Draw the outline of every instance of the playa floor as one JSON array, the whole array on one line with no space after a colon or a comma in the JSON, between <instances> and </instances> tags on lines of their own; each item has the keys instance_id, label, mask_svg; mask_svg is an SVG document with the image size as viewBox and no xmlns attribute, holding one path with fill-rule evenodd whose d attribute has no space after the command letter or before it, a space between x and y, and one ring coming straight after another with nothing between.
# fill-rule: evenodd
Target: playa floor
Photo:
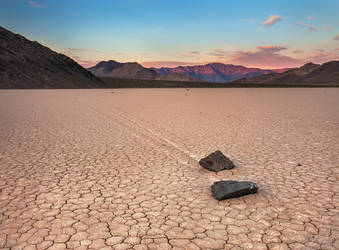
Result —
<instances>
[{"instance_id":1,"label":"playa floor","mask_svg":"<svg viewBox=\"0 0 339 250\"><path fill-rule=\"evenodd\" d=\"M121 89L113 90L0 90L0 249L215 249L339 249L339 89ZM259 193L224 201L213 200L209 186L216 180L251 180L259 185ZM237 167L230 171L222 171L216 174L200 167L197 160L218 149L231 158Z\"/></svg>"}]
</instances>

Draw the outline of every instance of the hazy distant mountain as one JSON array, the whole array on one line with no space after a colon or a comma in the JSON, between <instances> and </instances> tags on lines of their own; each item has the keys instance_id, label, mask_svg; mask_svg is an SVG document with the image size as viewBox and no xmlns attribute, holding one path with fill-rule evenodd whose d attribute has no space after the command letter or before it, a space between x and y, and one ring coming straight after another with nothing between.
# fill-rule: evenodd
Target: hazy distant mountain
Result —
<instances>
[{"instance_id":1,"label":"hazy distant mountain","mask_svg":"<svg viewBox=\"0 0 339 250\"><path fill-rule=\"evenodd\" d=\"M332 61L320 65L318 64L308 63L299 68L295 69L289 70L283 73L277 73L269 75L260 76L249 78L244 78L233 82L236 83L251 83L255 84L258 83L281 84L315 83L323 84L328 83L339 83L339 61Z\"/></svg>"},{"instance_id":2,"label":"hazy distant mountain","mask_svg":"<svg viewBox=\"0 0 339 250\"><path fill-rule=\"evenodd\" d=\"M143 67L143 66L135 62L123 63L117 62L113 60L108 61L101 61L96 65L87 69L97 76L103 77L120 78L136 79L151 80L158 80L181 81L196 81L196 79L180 74L174 74L170 73L166 74L158 74L155 70Z\"/></svg>"},{"instance_id":3,"label":"hazy distant mountain","mask_svg":"<svg viewBox=\"0 0 339 250\"><path fill-rule=\"evenodd\" d=\"M0 26L0 88L82 88L105 87L106 84L68 57L62 54L57 53L35 41L31 41L20 35L11 32Z\"/></svg>"},{"instance_id":4,"label":"hazy distant mountain","mask_svg":"<svg viewBox=\"0 0 339 250\"><path fill-rule=\"evenodd\" d=\"M256 68L249 68L242 66L229 64L215 63L210 63L205 65L187 66L181 66L173 68L151 68L157 72L157 73L162 74L176 73L181 74L204 81L213 82L229 82L238 79L246 77L250 77L274 73L278 71L281 72L288 69L268 70Z\"/></svg>"}]
</instances>

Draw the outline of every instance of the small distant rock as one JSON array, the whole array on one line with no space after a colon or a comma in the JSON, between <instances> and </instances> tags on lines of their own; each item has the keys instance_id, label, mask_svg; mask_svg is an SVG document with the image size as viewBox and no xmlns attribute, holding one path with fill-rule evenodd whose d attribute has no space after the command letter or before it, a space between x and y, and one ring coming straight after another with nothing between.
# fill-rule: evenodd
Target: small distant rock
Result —
<instances>
[{"instance_id":1,"label":"small distant rock","mask_svg":"<svg viewBox=\"0 0 339 250\"><path fill-rule=\"evenodd\" d=\"M205 168L211 171L217 172L225 169L229 170L235 167L234 163L220 151L218 150L204 158L202 158L199 162L200 165Z\"/></svg>"},{"instance_id":2,"label":"small distant rock","mask_svg":"<svg viewBox=\"0 0 339 250\"><path fill-rule=\"evenodd\" d=\"M212 195L215 199L219 200L223 200L238 197L249 194L253 194L257 192L258 188L257 184L253 182L247 181L237 181L228 180L224 181L220 181L214 182L214 183L211 187Z\"/></svg>"},{"instance_id":3,"label":"small distant rock","mask_svg":"<svg viewBox=\"0 0 339 250\"><path fill-rule=\"evenodd\" d=\"M302 166L299 162L298 165L298 166Z\"/></svg>"}]
</instances>

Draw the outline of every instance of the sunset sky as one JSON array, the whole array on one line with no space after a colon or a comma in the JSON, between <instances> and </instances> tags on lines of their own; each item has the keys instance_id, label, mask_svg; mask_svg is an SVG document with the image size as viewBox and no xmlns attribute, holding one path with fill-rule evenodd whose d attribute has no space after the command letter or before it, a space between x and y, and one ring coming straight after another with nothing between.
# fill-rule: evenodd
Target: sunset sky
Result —
<instances>
[{"instance_id":1,"label":"sunset sky","mask_svg":"<svg viewBox=\"0 0 339 250\"><path fill-rule=\"evenodd\" d=\"M0 25L16 33L22 34L29 39L38 41L44 45L69 56L85 67L91 66L102 60L114 60L122 62L136 61L146 66L169 66L203 64L210 62L217 62L239 64L246 66L266 68L279 68L299 66L310 61L317 63L339 59L339 0L264 0L260 1L248 0L103 0L0 0Z\"/></svg>"}]
</instances>

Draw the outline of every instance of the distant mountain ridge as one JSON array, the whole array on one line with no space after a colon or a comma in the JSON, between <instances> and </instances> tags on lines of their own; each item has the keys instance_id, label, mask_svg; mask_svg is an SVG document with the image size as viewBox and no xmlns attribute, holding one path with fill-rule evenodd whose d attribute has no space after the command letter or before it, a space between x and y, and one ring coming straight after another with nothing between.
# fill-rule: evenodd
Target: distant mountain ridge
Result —
<instances>
[{"instance_id":1,"label":"distant mountain ridge","mask_svg":"<svg viewBox=\"0 0 339 250\"><path fill-rule=\"evenodd\" d=\"M135 62L122 63L112 60L107 61L101 61L96 65L92 67L88 68L88 70L97 76L103 77L120 78L134 79L151 80L158 80L181 81L198 81L191 77L185 75L174 73L175 74L170 73L166 74L158 74L155 70L143 67L143 66Z\"/></svg>"},{"instance_id":2,"label":"distant mountain ridge","mask_svg":"<svg viewBox=\"0 0 339 250\"><path fill-rule=\"evenodd\" d=\"M11 32L0 26L0 88L93 88L124 87L123 84L133 87L201 87L208 86L212 87L243 86L251 87L260 86L312 86L316 87L323 86L339 86L339 61L331 61L321 65L308 63L299 68L291 69L279 69L269 70L217 63L193 66L181 66L174 68L146 68L137 63L120 63L115 61L101 62L87 70L65 55L57 53L35 41L31 41L20 35ZM226 84L219 84L233 79L238 79ZM129 81L121 81L121 79L132 79Z\"/></svg>"},{"instance_id":3,"label":"distant mountain ridge","mask_svg":"<svg viewBox=\"0 0 339 250\"><path fill-rule=\"evenodd\" d=\"M312 63L308 63L300 67L301 68L292 69L282 73L277 73L269 75L258 76L249 78L244 78L232 82L234 83L245 83L256 84L260 83L271 84L293 84L297 83L304 84L328 84L326 83L335 84L339 84L339 61L331 61L321 65Z\"/></svg>"},{"instance_id":4,"label":"distant mountain ridge","mask_svg":"<svg viewBox=\"0 0 339 250\"><path fill-rule=\"evenodd\" d=\"M181 74L204 81L213 82L221 82L219 83L230 82L242 78L246 77L250 77L270 74L278 72L283 72L289 69L271 69L249 68L239 65L226 64L218 63L210 63L205 65L185 66L180 66L173 68L164 67L160 68L150 68L160 74L165 74L176 73Z\"/></svg>"},{"instance_id":5,"label":"distant mountain ridge","mask_svg":"<svg viewBox=\"0 0 339 250\"><path fill-rule=\"evenodd\" d=\"M101 88L107 86L104 82L85 69L77 63L65 55L57 53L35 41L31 41L20 35L11 32L0 26L0 88Z\"/></svg>"}]
</instances>

